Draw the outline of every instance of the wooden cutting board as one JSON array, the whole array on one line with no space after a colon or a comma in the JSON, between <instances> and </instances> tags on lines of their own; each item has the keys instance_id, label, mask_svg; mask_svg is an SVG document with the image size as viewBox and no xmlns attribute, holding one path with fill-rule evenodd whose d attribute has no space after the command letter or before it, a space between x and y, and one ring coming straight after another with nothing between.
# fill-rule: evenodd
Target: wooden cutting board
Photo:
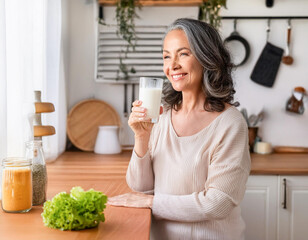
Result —
<instances>
[{"instance_id":1,"label":"wooden cutting board","mask_svg":"<svg viewBox=\"0 0 308 240\"><path fill-rule=\"evenodd\" d=\"M308 148L306 147L299 147L283 146L275 146L274 148L274 152L281 153L308 153Z\"/></svg>"},{"instance_id":2,"label":"wooden cutting board","mask_svg":"<svg viewBox=\"0 0 308 240\"><path fill-rule=\"evenodd\" d=\"M94 148L99 126L103 126L112 125L121 126L121 121L119 116L115 109L111 106L105 102L100 100L94 99L87 99L89 100L84 100L75 105L70 111L67 118L67 133L70 140L76 147L84 151L93 151Z\"/></svg>"}]
</instances>

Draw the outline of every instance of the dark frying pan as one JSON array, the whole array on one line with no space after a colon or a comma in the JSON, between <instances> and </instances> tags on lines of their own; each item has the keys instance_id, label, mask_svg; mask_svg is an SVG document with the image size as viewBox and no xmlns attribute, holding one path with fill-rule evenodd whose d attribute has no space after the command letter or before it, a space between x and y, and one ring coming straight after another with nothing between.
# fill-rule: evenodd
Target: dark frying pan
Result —
<instances>
[{"instance_id":1,"label":"dark frying pan","mask_svg":"<svg viewBox=\"0 0 308 240\"><path fill-rule=\"evenodd\" d=\"M224 42L226 44L233 42L235 42L235 41L241 44L244 48L244 56L238 63L234 63L235 66L240 66L244 64L247 60L249 58L250 52L250 46L246 39L239 35L240 34L236 31L236 27L237 21L235 18L234 23L234 29L230 36L225 39ZM228 49L231 51L232 53L232 49Z\"/></svg>"}]
</instances>

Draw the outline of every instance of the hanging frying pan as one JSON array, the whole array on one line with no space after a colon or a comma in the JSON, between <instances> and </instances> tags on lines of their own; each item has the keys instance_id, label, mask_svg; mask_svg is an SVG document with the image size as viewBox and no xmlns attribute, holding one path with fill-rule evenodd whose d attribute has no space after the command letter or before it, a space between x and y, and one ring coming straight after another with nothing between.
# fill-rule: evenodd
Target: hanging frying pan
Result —
<instances>
[{"instance_id":1,"label":"hanging frying pan","mask_svg":"<svg viewBox=\"0 0 308 240\"><path fill-rule=\"evenodd\" d=\"M239 34L236 29L237 21L237 19L234 19L234 29L230 36L225 39L224 43L230 51L233 63L236 66L240 66L244 64L247 60L249 58L250 52L250 46L246 39L239 35Z\"/></svg>"}]
</instances>

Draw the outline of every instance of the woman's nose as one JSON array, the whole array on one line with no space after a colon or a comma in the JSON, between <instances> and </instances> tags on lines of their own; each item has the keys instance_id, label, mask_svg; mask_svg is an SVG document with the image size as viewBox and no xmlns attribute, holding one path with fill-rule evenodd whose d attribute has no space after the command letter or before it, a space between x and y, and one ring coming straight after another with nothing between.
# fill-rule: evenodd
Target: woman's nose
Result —
<instances>
[{"instance_id":1,"label":"woman's nose","mask_svg":"<svg viewBox=\"0 0 308 240\"><path fill-rule=\"evenodd\" d=\"M171 71L172 70L175 70L180 68L180 64L179 64L177 59L176 58L172 59L172 60L169 67Z\"/></svg>"}]
</instances>

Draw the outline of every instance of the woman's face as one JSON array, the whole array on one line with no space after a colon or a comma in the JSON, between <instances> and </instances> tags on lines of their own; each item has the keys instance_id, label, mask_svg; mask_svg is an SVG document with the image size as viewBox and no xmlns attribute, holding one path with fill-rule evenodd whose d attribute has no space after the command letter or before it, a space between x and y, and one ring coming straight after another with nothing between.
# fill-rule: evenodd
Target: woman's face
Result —
<instances>
[{"instance_id":1,"label":"woman's face","mask_svg":"<svg viewBox=\"0 0 308 240\"><path fill-rule=\"evenodd\" d=\"M201 89L201 86L203 74L203 68L197 60L192 54L187 37L183 30L172 30L166 35L163 46L163 57L164 67L163 65L164 72L167 77L176 91L189 91L197 89Z\"/></svg>"}]
</instances>

